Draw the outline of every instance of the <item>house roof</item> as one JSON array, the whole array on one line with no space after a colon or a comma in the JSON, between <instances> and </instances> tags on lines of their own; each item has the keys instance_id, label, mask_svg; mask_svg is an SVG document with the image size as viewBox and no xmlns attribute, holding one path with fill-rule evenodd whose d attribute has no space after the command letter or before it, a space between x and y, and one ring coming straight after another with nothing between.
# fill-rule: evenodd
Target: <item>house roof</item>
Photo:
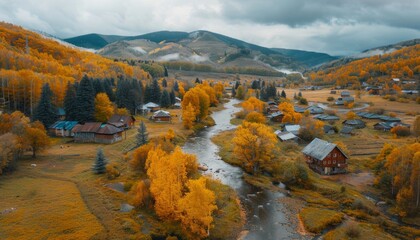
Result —
<instances>
[{"instance_id":1,"label":"house roof","mask_svg":"<svg viewBox=\"0 0 420 240\"><path fill-rule=\"evenodd\" d=\"M323 128L325 133L330 132L328 131L334 130L334 127L330 125L324 125Z\"/></svg>"},{"instance_id":2,"label":"house roof","mask_svg":"<svg viewBox=\"0 0 420 240\"><path fill-rule=\"evenodd\" d=\"M159 107L159 105L155 103L151 102L148 103L143 105L143 108L152 108Z\"/></svg>"},{"instance_id":3,"label":"house roof","mask_svg":"<svg viewBox=\"0 0 420 240\"><path fill-rule=\"evenodd\" d=\"M181 98L177 97L175 97L175 100L180 102L181 100Z\"/></svg>"},{"instance_id":4,"label":"house roof","mask_svg":"<svg viewBox=\"0 0 420 240\"><path fill-rule=\"evenodd\" d=\"M342 91L341 94L341 96L350 96L350 92L348 91Z\"/></svg>"},{"instance_id":5,"label":"house roof","mask_svg":"<svg viewBox=\"0 0 420 240\"><path fill-rule=\"evenodd\" d=\"M78 124L73 128L73 132L79 132L94 133L101 127L102 123L100 122L88 122L84 124Z\"/></svg>"},{"instance_id":6,"label":"house roof","mask_svg":"<svg viewBox=\"0 0 420 240\"><path fill-rule=\"evenodd\" d=\"M279 138L283 141L291 140L294 139L299 138L296 135L290 132L284 131L285 132L281 132L277 134L276 134L278 138Z\"/></svg>"},{"instance_id":7,"label":"house roof","mask_svg":"<svg viewBox=\"0 0 420 240\"><path fill-rule=\"evenodd\" d=\"M64 108L57 108L57 115L62 116L64 116L66 114Z\"/></svg>"},{"instance_id":8,"label":"house roof","mask_svg":"<svg viewBox=\"0 0 420 240\"><path fill-rule=\"evenodd\" d=\"M397 126L402 126L410 128L410 125L408 124L403 123L399 122L380 122L373 125L374 126L380 126L386 129L390 129Z\"/></svg>"},{"instance_id":9,"label":"house roof","mask_svg":"<svg viewBox=\"0 0 420 240\"><path fill-rule=\"evenodd\" d=\"M305 110L306 109L298 106L294 106L294 111L298 113L303 113Z\"/></svg>"},{"instance_id":10,"label":"house roof","mask_svg":"<svg viewBox=\"0 0 420 240\"><path fill-rule=\"evenodd\" d=\"M123 124L129 124L127 123L131 120L135 121L135 118L132 116L123 115L113 114L108 121L108 123L110 123L114 125L116 124L118 125L122 123Z\"/></svg>"},{"instance_id":11,"label":"house roof","mask_svg":"<svg viewBox=\"0 0 420 240\"><path fill-rule=\"evenodd\" d=\"M273 113L270 115L271 118L284 115L281 111L278 111Z\"/></svg>"},{"instance_id":12,"label":"house roof","mask_svg":"<svg viewBox=\"0 0 420 240\"><path fill-rule=\"evenodd\" d=\"M380 119L387 122L400 122L401 120L402 119L386 116L382 115L378 118Z\"/></svg>"},{"instance_id":13,"label":"house roof","mask_svg":"<svg viewBox=\"0 0 420 240\"><path fill-rule=\"evenodd\" d=\"M324 113L324 109L315 105L313 105L307 108L306 109L310 111L310 114L320 114Z\"/></svg>"},{"instance_id":14,"label":"house roof","mask_svg":"<svg viewBox=\"0 0 420 240\"><path fill-rule=\"evenodd\" d=\"M77 121L57 121L48 128L55 129L72 130L78 123Z\"/></svg>"},{"instance_id":15,"label":"house roof","mask_svg":"<svg viewBox=\"0 0 420 240\"><path fill-rule=\"evenodd\" d=\"M365 125L365 122L359 119L350 119L352 120L347 120L343 121L343 124L350 125Z\"/></svg>"},{"instance_id":16,"label":"house roof","mask_svg":"<svg viewBox=\"0 0 420 240\"><path fill-rule=\"evenodd\" d=\"M348 126L344 126L341 130L340 133L343 134L351 134L353 130L353 127Z\"/></svg>"},{"instance_id":17,"label":"house roof","mask_svg":"<svg viewBox=\"0 0 420 240\"><path fill-rule=\"evenodd\" d=\"M321 114L319 115L314 116L315 119L317 119L325 121L330 121L339 120L339 117L333 115Z\"/></svg>"},{"instance_id":18,"label":"house roof","mask_svg":"<svg viewBox=\"0 0 420 240\"><path fill-rule=\"evenodd\" d=\"M277 105L276 102L272 101L268 101L267 104L270 105Z\"/></svg>"},{"instance_id":19,"label":"house roof","mask_svg":"<svg viewBox=\"0 0 420 240\"><path fill-rule=\"evenodd\" d=\"M337 147L338 150L347 158L349 158L347 156L336 144L332 143L316 138L302 150L303 153L312 157L319 160L323 160L333 149Z\"/></svg>"},{"instance_id":20,"label":"house roof","mask_svg":"<svg viewBox=\"0 0 420 240\"><path fill-rule=\"evenodd\" d=\"M298 132L300 130L301 126L299 125L286 125L285 128L286 131L289 132Z\"/></svg>"},{"instance_id":21,"label":"house roof","mask_svg":"<svg viewBox=\"0 0 420 240\"><path fill-rule=\"evenodd\" d=\"M104 123L105 124L101 124L100 128L96 131L97 134L114 135L112 134L118 133L123 131L123 129L117 127L110 124Z\"/></svg>"},{"instance_id":22,"label":"house roof","mask_svg":"<svg viewBox=\"0 0 420 240\"><path fill-rule=\"evenodd\" d=\"M158 110L160 111L156 111L153 115L154 119L156 117L170 117L170 113L166 111L162 110Z\"/></svg>"}]
</instances>

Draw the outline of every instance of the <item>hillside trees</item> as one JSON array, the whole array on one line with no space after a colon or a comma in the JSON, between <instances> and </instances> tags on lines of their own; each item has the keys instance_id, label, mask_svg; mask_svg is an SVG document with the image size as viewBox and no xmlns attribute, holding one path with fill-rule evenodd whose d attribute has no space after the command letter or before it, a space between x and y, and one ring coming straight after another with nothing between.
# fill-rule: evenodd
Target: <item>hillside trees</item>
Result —
<instances>
[{"instance_id":1,"label":"hillside trees","mask_svg":"<svg viewBox=\"0 0 420 240\"><path fill-rule=\"evenodd\" d=\"M34 122L25 128L24 138L24 142L31 148L32 152L32 158L36 158L36 154L40 151L44 150L45 149L50 145L50 141L49 137L48 137L44 127L40 122Z\"/></svg>"},{"instance_id":2,"label":"hillside trees","mask_svg":"<svg viewBox=\"0 0 420 240\"><path fill-rule=\"evenodd\" d=\"M166 89L162 91L162 94L161 94L159 103L161 107L166 108L170 107L171 105L171 101L170 96L167 90Z\"/></svg>"},{"instance_id":3,"label":"hillside trees","mask_svg":"<svg viewBox=\"0 0 420 240\"><path fill-rule=\"evenodd\" d=\"M106 93L98 93L95 98L95 119L99 122L107 122L109 118L113 115L114 111L114 108Z\"/></svg>"},{"instance_id":4,"label":"hillside trees","mask_svg":"<svg viewBox=\"0 0 420 240\"><path fill-rule=\"evenodd\" d=\"M283 103L279 104L279 110L283 112L284 116L282 120L283 123L295 123L295 124L299 123L302 118L302 116L301 114L294 111L294 107L292 103L286 102L281 102Z\"/></svg>"},{"instance_id":5,"label":"hillside trees","mask_svg":"<svg viewBox=\"0 0 420 240\"><path fill-rule=\"evenodd\" d=\"M47 83L43 85L41 97L39 101L35 110L34 116L34 120L38 120L42 122L43 123L45 127L49 127L51 125L58 119L57 112L52 100L53 96L53 94L48 83Z\"/></svg>"},{"instance_id":6,"label":"hillside trees","mask_svg":"<svg viewBox=\"0 0 420 240\"><path fill-rule=\"evenodd\" d=\"M248 172L255 174L259 172L261 166L268 162L272 160L276 141L277 141L276 137L271 128L263 124L257 123L252 123L245 121L241 124L235 132L235 137L233 138L234 148L234 153L236 157L242 161L243 166L246 170Z\"/></svg>"},{"instance_id":7,"label":"hillside trees","mask_svg":"<svg viewBox=\"0 0 420 240\"><path fill-rule=\"evenodd\" d=\"M76 90L75 85L69 82L67 85L67 88L64 100L64 109L66 114L65 118L67 119L65 120L73 120L77 119L77 110L76 103L77 105L76 96Z\"/></svg>"},{"instance_id":8,"label":"hillside trees","mask_svg":"<svg viewBox=\"0 0 420 240\"><path fill-rule=\"evenodd\" d=\"M205 91L198 87L194 87L194 88L189 89L185 94L183 98L182 105L183 118L184 122L184 126L189 126L190 117L191 113L191 110L194 109L195 121L199 122L203 119L207 117L210 105L210 99L208 95ZM186 112L187 118L183 117Z\"/></svg>"},{"instance_id":9,"label":"hillside trees","mask_svg":"<svg viewBox=\"0 0 420 240\"><path fill-rule=\"evenodd\" d=\"M143 86L141 82L135 79L130 80L126 79L120 79L117 84L117 87L115 95L117 107L120 108L125 108L129 110L131 114L135 114L136 112L136 108L140 105L145 101L147 101L144 97Z\"/></svg>"}]
</instances>

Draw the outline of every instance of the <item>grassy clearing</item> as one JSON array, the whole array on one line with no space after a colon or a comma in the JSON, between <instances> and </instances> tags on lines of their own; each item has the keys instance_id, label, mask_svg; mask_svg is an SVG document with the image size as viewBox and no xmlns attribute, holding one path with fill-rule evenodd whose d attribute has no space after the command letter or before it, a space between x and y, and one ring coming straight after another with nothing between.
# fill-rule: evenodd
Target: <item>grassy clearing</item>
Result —
<instances>
[{"instance_id":1,"label":"grassy clearing","mask_svg":"<svg viewBox=\"0 0 420 240\"><path fill-rule=\"evenodd\" d=\"M342 221L344 214L340 212L332 210L311 207L307 207L302 209L299 215L302 220L304 225L306 229L314 233L320 233L324 229L330 226L339 224Z\"/></svg>"},{"instance_id":2,"label":"grassy clearing","mask_svg":"<svg viewBox=\"0 0 420 240\"><path fill-rule=\"evenodd\" d=\"M385 232L376 224L361 223L355 222L350 220L344 224L333 230L327 233L324 237L325 240L346 239L359 239L364 240L379 239L388 240L397 239L390 235Z\"/></svg>"},{"instance_id":3,"label":"grassy clearing","mask_svg":"<svg viewBox=\"0 0 420 240\"><path fill-rule=\"evenodd\" d=\"M71 182L39 178L36 179L24 177L22 178L10 178L2 179L0 187L0 202L1 210L11 208L16 208L16 211L0 216L0 225L2 229L0 232L0 239L45 239L50 238L71 239L88 239L93 237L103 231L103 227L97 219L86 207L75 184Z\"/></svg>"},{"instance_id":4,"label":"grassy clearing","mask_svg":"<svg viewBox=\"0 0 420 240\"><path fill-rule=\"evenodd\" d=\"M222 160L230 164L240 166L241 162L233 156L233 144L232 139L234 138L235 134L235 130L231 130L227 131L224 131L215 136L211 139L218 147L219 145L219 155L221 156Z\"/></svg>"}]
</instances>

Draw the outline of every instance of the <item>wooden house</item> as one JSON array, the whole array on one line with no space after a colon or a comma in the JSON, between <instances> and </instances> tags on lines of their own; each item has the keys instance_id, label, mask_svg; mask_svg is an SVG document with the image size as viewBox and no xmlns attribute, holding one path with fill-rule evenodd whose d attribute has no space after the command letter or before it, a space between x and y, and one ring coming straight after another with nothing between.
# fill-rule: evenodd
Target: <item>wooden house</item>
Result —
<instances>
[{"instance_id":1,"label":"wooden house","mask_svg":"<svg viewBox=\"0 0 420 240\"><path fill-rule=\"evenodd\" d=\"M88 123L76 125L73 129L74 137L74 142L84 142L82 143L90 142L103 143L110 144L122 140L122 135L123 129L110 124L97 122L88 122Z\"/></svg>"},{"instance_id":2,"label":"wooden house","mask_svg":"<svg viewBox=\"0 0 420 240\"><path fill-rule=\"evenodd\" d=\"M281 132L280 130L276 130L275 133L278 139L283 142L289 142L291 141L298 142L299 138L299 137L292 133L285 131Z\"/></svg>"},{"instance_id":3,"label":"wooden house","mask_svg":"<svg viewBox=\"0 0 420 240\"><path fill-rule=\"evenodd\" d=\"M267 114L269 115L275 113L279 111L279 109L277 105L269 105L266 109Z\"/></svg>"},{"instance_id":4,"label":"wooden house","mask_svg":"<svg viewBox=\"0 0 420 240\"><path fill-rule=\"evenodd\" d=\"M329 125L324 125L323 128L325 134L335 134L336 132L335 128L333 126Z\"/></svg>"},{"instance_id":5,"label":"wooden house","mask_svg":"<svg viewBox=\"0 0 420 240\"><path fill-rule=\"evenodd\" d=\"M308 110L310 111L310 114L322 114L324 113L324 109L316 105L311 105L313 106L309 106L309 107L305 109Z\"/></svg>"},{"instance_id":6,"label":"wooden house","mask_svg":"<svg viewBox=\"0 0 420 240\"><path fill-rule=\"evenodd\" d=\"M158 110L160 111L155 112L151 118L153 121L158 122L171 122L172 118L169 112L162 110Z\"/></svg>"},{"instance_id":7,"label":"wooden house","mask_svg":"<svg viewBox=\"0 0 420 240\"><path fill-rule=\"evenodd\" d=\"M341 129L340 133L341 135L348 136L353 135L355 134L353 130L354 130L354 128L350 126L345 126Z\"/></svg>"},{"instance_id":8,"label":"wooden house","mask_svg":"<svg viewBox=\"0 0 420 240\"><path fill-rule=\"evenodd\" d=\"M285 125L284 130L288 132L292 133L296 135L300 133L299 132L301 127L300 125Z\"/></svg>"},{"instance_id":9,"label":"wooden house","mask_svg":"<svg viewBox=\"0 0 420 240\"><path fill-rule=\"evenodd\" d=\"M72 131L74 127L75 126L79 123L76 121L57 121L48 128L48 131L50 135L60 137L70 137L74 136L73 131Z\"/></svg>"},{"instance_id":10,"label":"wooden house","mask_svg":"<svg viewBox=\"0 0 420 240\"><path fill-rule=\"evenodd\" d=\"M403 126L409 128L410 128L410 126L409 124L405 124L400 122L380 122L373 125L373 126L375 130L388 131L389 131L393 128L397 126Z\"/></svg>"},{"instance_id":11,"label":"wooden house","mask_svg":"<svg viewBox=\"0 0 420 240\"><path fill-rule=\"evenodd\" d=\"M282 118L283 120L284 114L280 111L276 111L278 112L275 112L270 115L269 114L270 121L277 122L282 122Z\"/></svg>"},{"instance_id":12,"label":"wooden house","mask_svg":"<svg viewBox=\"0 0 420 240\"><path fill-rule=\"evenodd\" d=\"M314 119L317 119L323 121L332 121L330 122L336 121L340 119L338 116L325 114L318 114L320 115L316 115L315 114Z\"/></svg>"},{"instance_id":13,"label":"wooden house","mask_svg":"<svg viewBox=\"0 0 420 240\"><path fill-rule=\"evenodd\" d=\"M159 110L160 110L160 105L157 104L152 102L149 102L149 103L142 105L139 110L141 110L143 114L147 114L149 112L155 112Z\"/></svg>"},{"instance_id":14,"label":"wooden house","mask_svg":"<svg viewBox=\"0 0 420 240\"><path fill-rule=\"evenodd\" d=\"M305 147L302 151L308 165L311 169L321 174L326 174L328 175L333 174L346 173L346 169L348 165L348 156L335 144L316 138L312 142Z\"/></svg>"},{"instance_id":15,"label":"wooden house","mask_svg":"<svg viewBox=\"0 0 420 240\"><path fill-rule=\"evenodd\" d=\"M108 121L108 123L115 126L119 128L128 129L133 128L135 124L136 119L132 116L113 114Z\"/></svg>"},{"instance_id":16,"label":"wooden house","mask_svg":"<svg viewBox=\"0 0 420 240\"><path fill-rule=\"evenodd\" d=\"M366 127L366 126L365 122L359 119L353 119L349 120L346 120L342 122L344 126L347 126L352 127L357 129L361 129Z\"/></svg>"}]
</instances>

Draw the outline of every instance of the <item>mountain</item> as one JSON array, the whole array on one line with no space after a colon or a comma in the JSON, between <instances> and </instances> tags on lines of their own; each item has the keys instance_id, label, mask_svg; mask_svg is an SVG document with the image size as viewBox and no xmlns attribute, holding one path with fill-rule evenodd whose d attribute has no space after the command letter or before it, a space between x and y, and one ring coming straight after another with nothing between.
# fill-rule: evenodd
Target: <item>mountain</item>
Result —
<instances>
[{"instance_id":1,"label":"mountain","mask_svg":"<svg viewBox=\"0 0 420 240\"><path fill-rule=\"evenodd\" d=\"M303 70L306 65L278 51L268 48L249 43L223 35L207 31L200 30L189 33L185 32L167 31L156 32L135 36L115 36L95 34L89 34L64 40L80 47L93 48L97 49L97 53L107 57L116 58L150 60L170 62L176 61L207 65L213 68L236 68L234 67L259 69L276 72L279 69Z\"/></svg>"},{"instance_id":2,"label":"mountain","mask_svg":"<svg viewBox=\"0 0 420 240\"><path fill-rule=\"evenodd\" d=\"M272 50L276 51L282 54L290 57L296 61L301 63L308 67L315 67L325 63L333 61L338 59L338 57L332 56L325 53L321 53L308 51L300 50L289 49L277 48L272 48Z\"/></svg>"}]
</instances>

